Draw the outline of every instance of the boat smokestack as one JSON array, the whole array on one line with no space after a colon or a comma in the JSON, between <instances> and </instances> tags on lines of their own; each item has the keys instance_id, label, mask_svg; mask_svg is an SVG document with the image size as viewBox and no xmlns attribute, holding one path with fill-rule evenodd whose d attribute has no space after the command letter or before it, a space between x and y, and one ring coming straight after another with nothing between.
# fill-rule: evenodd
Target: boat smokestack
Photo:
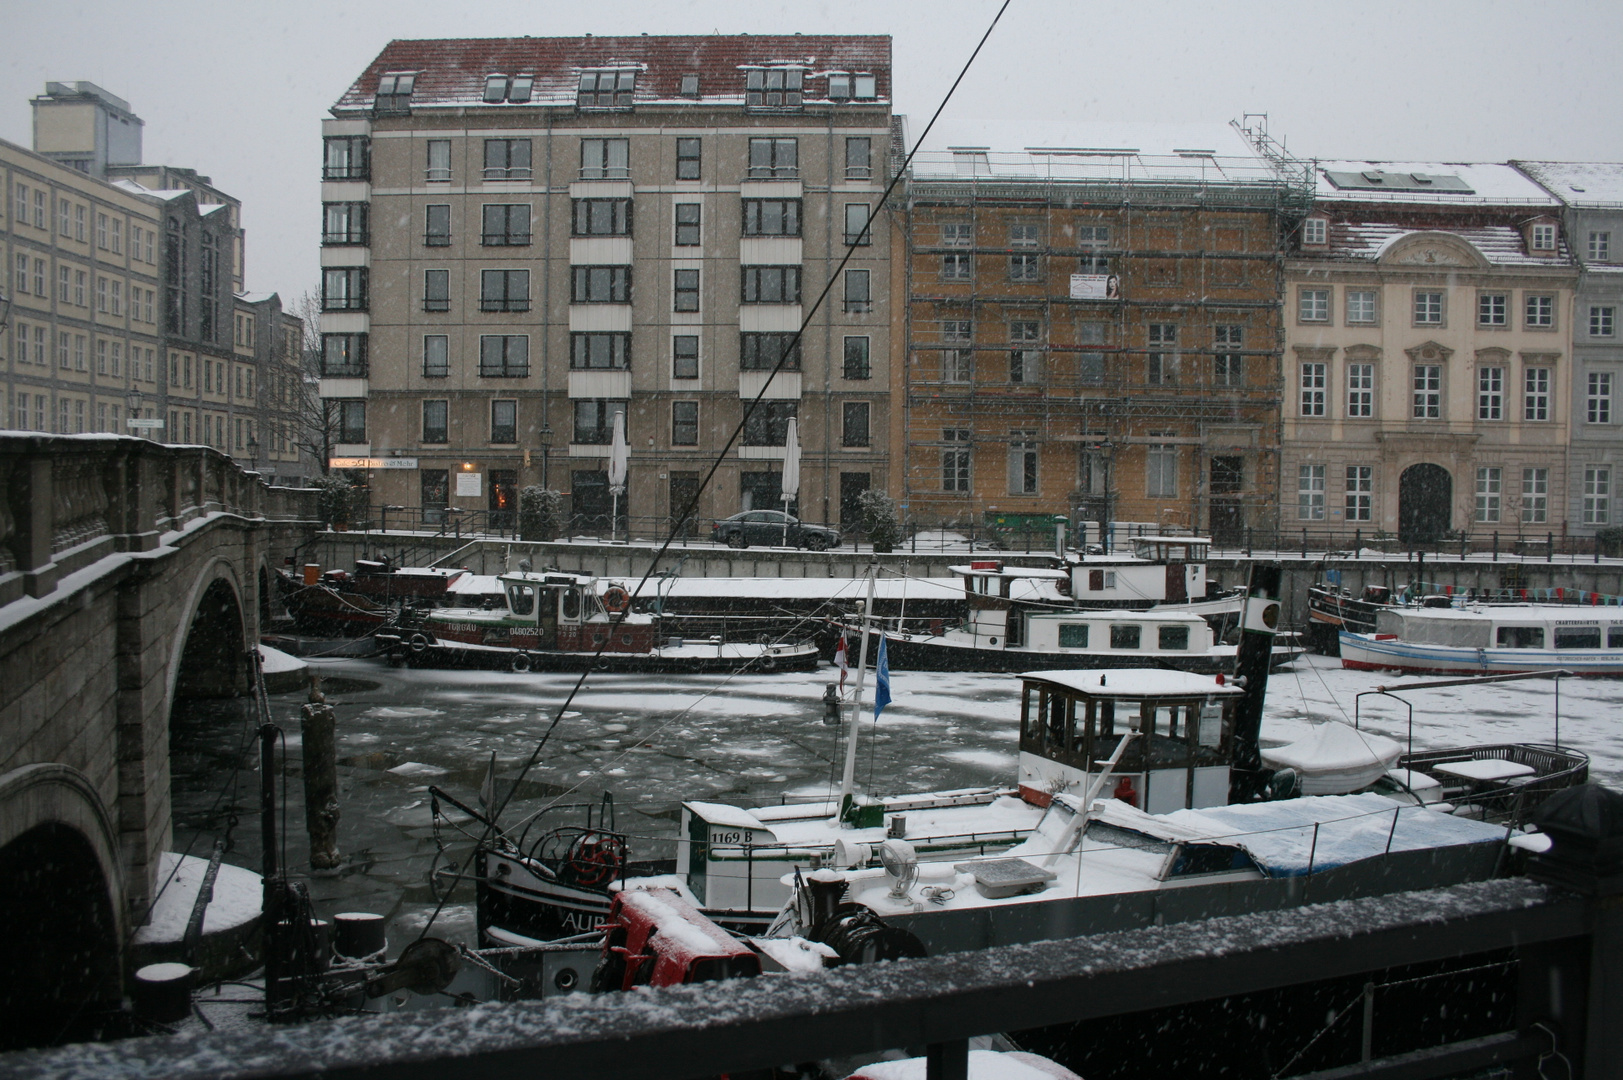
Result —
<instances>
[{"instance_id":1,"label":"boat smokestack","mask_svg":"<svg viewBox=\"0 0 1623 1080\"><path fill-rule=\"evenodd\" d=\"M1243 607L1236 667L1236 681L1244 688L1244 695L1236 704L1233 716L1233 750L1230 787L1230 803L1250 802L1263 797L1272 772L1263 768L1260 752L1260 729L1275 635L1280 624L1282 568L1278 562L1259 562L1252 565L1246 600Z\"/></svg>"}]
</instances>

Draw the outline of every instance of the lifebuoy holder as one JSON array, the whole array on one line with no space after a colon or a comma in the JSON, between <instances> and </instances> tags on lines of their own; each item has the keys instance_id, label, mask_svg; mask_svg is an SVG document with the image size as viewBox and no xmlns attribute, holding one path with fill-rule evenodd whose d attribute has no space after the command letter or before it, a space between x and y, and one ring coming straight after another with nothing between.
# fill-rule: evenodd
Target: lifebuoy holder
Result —
<instances>
[{"instance_id":1,"label":"lifebuoy holder","mask_svg":"<svg viewBox=\"0 0 1623 1080\"><path fill-rule=\"evenodd\" d=\"M606 589L602 597L602 602L606 610L612 614L618 614L624 612L629 608L630 600L630 595L622 586L614 585Z\"/></svg>"},{"instance_id":2,"label":"lifebuoy holder","mask_svg":"<svg viewBox=\"0 0 1623 1080\"><path fill-rule=\"evenodd\" d=\"M625 862L626 850L624 841L614 833L586 832L577 838L565 859L576 885L589 887L605 885L617 878Z\"/></svg>"}]
</instances>

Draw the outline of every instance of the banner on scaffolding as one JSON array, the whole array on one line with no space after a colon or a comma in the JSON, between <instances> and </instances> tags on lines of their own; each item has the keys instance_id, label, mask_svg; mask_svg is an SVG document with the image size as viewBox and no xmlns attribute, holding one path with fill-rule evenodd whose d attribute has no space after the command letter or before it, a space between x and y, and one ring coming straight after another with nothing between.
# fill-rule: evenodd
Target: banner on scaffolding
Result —
<instances>
[{"instance_id":1,"label":"banner on scaffolding","mask_svg":"<svg viewBox=\"0 0 1623 1080\"><path fill-rule=\"evenodd\" d=\"M1070 298L1084 300L1121 300L1119 275L1071 274L1070 279Z\"/></svg>"}]
</instances>

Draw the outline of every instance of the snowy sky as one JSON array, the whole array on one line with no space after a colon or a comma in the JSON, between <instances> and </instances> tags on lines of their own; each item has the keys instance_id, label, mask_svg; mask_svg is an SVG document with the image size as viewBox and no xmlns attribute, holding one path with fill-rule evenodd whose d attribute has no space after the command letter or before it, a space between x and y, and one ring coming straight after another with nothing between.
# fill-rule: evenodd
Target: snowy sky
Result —
<instances>
[{"instance_id":1,"label":"snowy sky","mask_svg":"<svg viewBox=\"0 0 1623 1080\"><path fill-rule=\"evenodd\" d=\"M1270 130L1303 156L1450 160L1623 160L1623 82L1615 78L1615 46L1623 37L1623 5L1613 0L1289 0L1117 0L1015 0L948 111L961 118L1006 118L1016 109L1035 119L1222 123L1248 112L1268 112ZM518 0L493 6L398 0L235 2L84 0L3 5L8 48L0 51L0 139L31 144L30 99L50 80L91 80L129 101L145 122L145 159L196 168L243 199L248 239L248 288L292 297L317 284L319 120L370 59L392 38L655 33L887 33L893 36L897 111L911 114L918 132L996 10L999 0L632 0L586 5Z\"/></svg>"}]
</instances>

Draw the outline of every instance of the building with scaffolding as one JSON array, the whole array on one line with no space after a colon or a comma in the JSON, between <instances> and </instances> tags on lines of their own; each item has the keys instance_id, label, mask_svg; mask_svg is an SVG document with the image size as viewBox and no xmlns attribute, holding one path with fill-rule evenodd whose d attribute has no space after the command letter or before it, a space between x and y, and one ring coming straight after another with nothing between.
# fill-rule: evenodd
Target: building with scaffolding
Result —
<instances>
[{"instance_id":1,"label":"building with scaffolding","mask_svg":"<svg viewBox=\"0 0 1623 1080\"><path fill-rule=\"evenodd\" d=\"M893 209L892 296L907 297L892 337L892 491L916 528L1052 529L1054 520L1151 523L1239 540L1247 527L1272 527L1279 464L1282 238L1309 203L1309 174L1259 133L1257 142L1238 126L1044 125L1028 134L1005 122L940 125L912 160L906 199Z\"/></svg>"}]
</instances>

